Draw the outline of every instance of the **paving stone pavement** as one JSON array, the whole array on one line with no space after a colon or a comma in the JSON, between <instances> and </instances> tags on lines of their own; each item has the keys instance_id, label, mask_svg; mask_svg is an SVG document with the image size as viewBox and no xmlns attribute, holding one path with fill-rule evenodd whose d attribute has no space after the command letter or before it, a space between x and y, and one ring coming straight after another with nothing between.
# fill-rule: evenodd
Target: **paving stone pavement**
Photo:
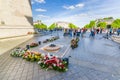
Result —
<instances>
[{"instance_id":1,"label":"paving stone pavement","mask_svg":"<svg viewBox=\"0 0 120 80\"><path fill-rule=\"evenodd\" d=\"M25 36L13 38L4 39L0 39L0 55L10 50L11 49L12 49L18 45L20 45L20 44L25 42L32 38L34 36L32 35L27 35L29 36ZM12 43L12 47L11 45ZM9 47L8 48L8 46L9 46Z\"/></svg>"},{"instance_id":2,"label":"paving stone pavement","mask_svg":"<svg viewBox=\"0 0 120 80\"><path fill-rule=\"evenodd\" d=\"M66 72L59 72L51 70L46 71L46 70L40 68L40 66L36 63L38 62L29 62L20 58L15 58L10 56L9 53L10 52L5 53L0 56L0 80L120 80L120 53L119 44L113 42L109 40L102 38L101 39L101 35L96 35L95 39L92 39L88 37L88 33L85 38L80 38L80 39L78 48L77 48L73 50L70 47L68 50L65 56L64 57L72 56L70 57L69 58L69 70ZM61 32L60 35L60 39L52 43L57 43L62 44L66 46L65 49L67 49L68 46L69 48L70 40L73 38L69 37L63 37ZM35 41L41 41L47 38L52 37L48 35L47 36L37 37L34 38L18 46L25 47L25 45ZM47 44L43 44L38 47L31 50L37 50ZM61 50L64 52L66 50Z\"/></svg>"}]
</instances>

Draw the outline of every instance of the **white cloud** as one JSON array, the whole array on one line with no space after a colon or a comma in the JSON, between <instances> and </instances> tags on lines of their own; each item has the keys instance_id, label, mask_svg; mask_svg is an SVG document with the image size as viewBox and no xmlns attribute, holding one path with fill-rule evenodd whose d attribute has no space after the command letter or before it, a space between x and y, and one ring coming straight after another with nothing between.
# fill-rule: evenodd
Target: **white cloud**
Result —
<instances>
[{"instance_id":1,"label":"white cloud","mask_svg":"<svg viewBox=\"0 0 120 80\"><path fill-rule=\"evenodd\" d=\"M76 9L77 8L81 8L85 6L85 4L81 3L78 4L69 6L63 6L63 8L70 10Z\"/></svg>"},{"instance_id":2,"label":"white cloud","mask_svg":"<svg viewBox=\"0 0 120 80\"><path fill-rule=\"evenodd\" d=\"M40 18L38 20L46 18L51 18L49 16L43 15L37 15L37 18Z\"/></svg>"},{"instance_id":3,"label":"white cloud","mask_svg":"<svg viewBox=\"0 0 120 80\"><path fill-rule=\"evenodd\" d=\"M39 8L37 9L35 9L35 11L44 12L48 11L47 10Z\"/></svg>"},{"instance_id":4,"label":"white cloud","mask_svg":"<svg viewBox=\"0 0 120 80\"><path fill-rule=\"evenodd\" d=\"M41 3L45 3L45 0L35 0L36 2Z\"/></svg>"},{"instance_id":5,"label":"white cloud","mask_svg":"<svg viewBox=\"0 0 120 80\"><path fill-rule=\"evenodd\" d=\"M69 10L70 9L71 10L76 8L72 5L70 6L64 6L62 7Z\"/></svg>"},{"instance_id":6,"label":"white cloud","mask_svg":"<svg viewBox=\"0 0 120 80\"><path fill-rule=\"evenodd\" d=\"M110 17L114 17L117 18L115 17L120 18L120 14L118 13L120 13L120 9L119 4L120 6L120 1L114 0L115 1L111 0L105 0L102 4L95 6L92 7L87 11L89 15L90 15L95 18L99 18ZM111 8L111 4L112 2L112 6ZM107 3L107 4L106 5L106 3Z\"/></svg>"},{"instance_id":7,"label":"white cloud","mask_svg":"<svg viewBox=\"0 0 120 80\"><path fill-rule=\"evenodd\" d=\"M32 2L31 0L31 4L34 4L33 0Z\"/></svg>"},{"instance_id":8,"label":"white cloud","mask_svg":"<svg viewBox=\"0 0 120 80\"><path fill-rule=\"evenodd\" d=\"M88 14L84 13L80 13L82 14L77 14L73 16L80 17L88 17Z\"/></svg>"},{"instance_id":9,"label":"white cloud","mask_svg":"<svg viewBox=\"0 0 120 80\"><path fill-rule=\"evenodd\" d=\"M75 5L76 8L80 8L84 7L85 4L81 3Z\"/></svg>"}]
</instances>

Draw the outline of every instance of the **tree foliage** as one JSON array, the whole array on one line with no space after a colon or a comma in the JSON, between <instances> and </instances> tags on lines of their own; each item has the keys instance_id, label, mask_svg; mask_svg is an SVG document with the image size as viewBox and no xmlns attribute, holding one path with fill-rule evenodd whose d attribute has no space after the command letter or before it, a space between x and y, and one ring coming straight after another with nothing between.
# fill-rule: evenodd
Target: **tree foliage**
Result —
<instances>
[{"instance_id":1,"label":"tree foliage","mask_svg":"<svg viewBox=\"0 0 120 80\"><path fill-rule=\"evenodd\" d=\"M71 23L69 23L69 28L74 29L78 28L77 27L77 26Z\"/></svg>"},{"instance_id":2,"label":"tree foliage","mask_svg":"<svg viewBox=\"0 0 120 80\"><path fill-rule=\"evenodd\" d=\"M104 28L106 28L107 24L104 22L99 22L97 25L97 27Z\"/></svg>"},{"instance_id":3,"label":"tree foliage","mask_svg":"<svg viewBox=\"0 0 120 80\"><path fill-rule=\"evenodd\" d=\"M91 28L95 27L95 21L90 21L89 26L89 28Z\"/></svg>"},{"instance_id":4,"label":"tree foliage","mask_svg":"<svg viewBox=\"0 0 120 80\"><path fill-rule=\"evenodd\" d=\"M113 19L113 17L105 17L107 18L102 18L105 20Z\"/></svg>"},{"instance_id":5,"label":"tree foliage","mask_svg":"<svg viewBox=\"0 0 120 80\"><path fill-rule=\"evenodd\" d=\"M84 28L89 29L89 27L90 29L89 24L86 24L84 27Z\"/></svg>"},{"instance_id":6,"label":"tree foliage","mask_svg":"<svg viewBox=\"0 0 120 80\"><path fill-rule=\"evenodd\" d=\"M95 21L90 21L90 23L85 25L84 28L90 29L91 28L95 27Z\"/></svg>"},{"instance_id":7,"label":"tree foliage","mask_svg":"<svg viewBox=\"0 0 120 80\"><path fill-rule=\"evenodd\" d=\"M120 19L115 19L117 20L114 20L112 24L111 24L113 28L120 28Z\"/></svg>"},{"instance_id":8,"label":"tree foliage","mask_svg":"<svg viewBox=\"0 0 120 80\"><path fill-rule=\"evenodd\" d=\"M50 25L48 29L52 30L56 28L56 24L54 23Z\"/></svg>"},{"instance_id":9,"label":"tree foliage","mask_svg":"<svg viewBox=\"0 0 120 80\"><path fill-rule=\"evenodd\" d=\"M34 27L38 29L45 29L46 30L47 29L47 25L46 25L42 23L40 24L35 24Z\"/></svg>"}]
</instances>

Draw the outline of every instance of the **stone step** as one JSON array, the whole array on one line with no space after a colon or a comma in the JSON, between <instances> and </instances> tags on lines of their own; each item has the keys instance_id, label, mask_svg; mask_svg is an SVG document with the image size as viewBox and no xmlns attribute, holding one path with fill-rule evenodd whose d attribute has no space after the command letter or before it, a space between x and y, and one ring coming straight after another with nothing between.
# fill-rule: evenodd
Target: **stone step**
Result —
<instances>
[{"instance_id":1,"label":"stone step","mask_svg":"<svg viewBox=\"0 0 120 80\"><path fill-rule=\"evenodd\" d=\"M112 36L111 39L116 42L119 43L120 43L120 36Z\"/></svg>"}]
</instances>

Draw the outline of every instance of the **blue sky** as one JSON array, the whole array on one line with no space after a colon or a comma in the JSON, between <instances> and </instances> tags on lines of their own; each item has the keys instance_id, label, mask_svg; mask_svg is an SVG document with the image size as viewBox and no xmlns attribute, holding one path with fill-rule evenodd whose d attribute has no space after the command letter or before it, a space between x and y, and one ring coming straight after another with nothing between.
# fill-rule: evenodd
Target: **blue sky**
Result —
<instances>
[{"instance_id":1,"label":"blue sky","mask_svg":"<svg viewBox=\"0 0 120 80\"><path fill-rule=\"evenodd\" d=\"M33 17L34 21L39 20L40 20L44 23L48 25L48 26L54 22L61 21L71 22L78 26L78 27L82 27L86 24L89 23L90 20L94 20L100 18L108 17L111 16L115 18L116 20L116 18L120 18L120 0L31 0L32 6Z\"/></svg>"}]
</instances>

